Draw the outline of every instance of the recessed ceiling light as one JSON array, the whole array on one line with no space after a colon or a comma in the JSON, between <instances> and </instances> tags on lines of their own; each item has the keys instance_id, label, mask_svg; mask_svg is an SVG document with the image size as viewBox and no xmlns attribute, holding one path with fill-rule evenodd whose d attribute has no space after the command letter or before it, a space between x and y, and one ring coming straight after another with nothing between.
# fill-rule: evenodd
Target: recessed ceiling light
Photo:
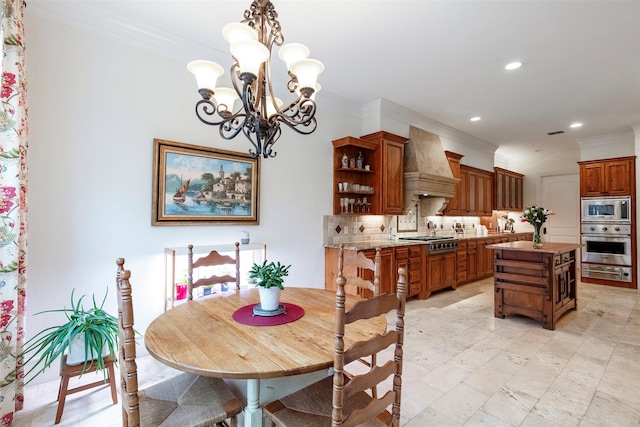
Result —
<instances>
[{"instance_id":1,"label":"recessed ceiling light","mask_svg":"<svg viewBox=\"0 0 640 427\"><path fill-rule=\"evenodd\" d=\"M470 121L474 122L482 120L481 119L481 117L477 116L470 118Z\"/></svg>"},{"instance_id":2,"label":"recessed ceiling light","mask_svg":"<svg viewBox=\"0 0 640 427\"><path fill-rule=\"evenodd\" d=\"M582 127L583 124L579 122L575 122L577 123L572 123L570 126L570 128L577 128Z\"/></svg>"},{"instance_id":3,"label":"recessed ceiling light","mask_svg":"<svg viewBox=\"0 0 640 427\"><path fill-rule=\"evenodd\" d=\"M519 68L522 66L522 62L516 61L514 62L512 62L506 65L505 68L507 70L514 70Z\"/></svg>"}]
</instances>

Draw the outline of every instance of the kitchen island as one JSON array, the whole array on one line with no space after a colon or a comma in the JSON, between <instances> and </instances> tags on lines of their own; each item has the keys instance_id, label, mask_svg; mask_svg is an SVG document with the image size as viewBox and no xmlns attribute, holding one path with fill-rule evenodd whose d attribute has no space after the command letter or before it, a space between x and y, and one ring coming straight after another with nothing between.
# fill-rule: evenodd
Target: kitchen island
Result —
<instances>
[{"instance_id":1,"label":"kitchen island","mask_svg":"<svg viewBox=\"0 0 640 427\"><path fill-rule=\"evenodd\" d=\"M487 249L494 249L494 282L495 300L494 311L495 317L504 318L508 315L517 314L526 316L541 322L545 329L555 330L557 320L568 311L577 308L576 270L576 251L581 245L569 243L546 243L540 248L534 248L531 241L518 241L488 245Z\"/></svg>"}]
</instances>

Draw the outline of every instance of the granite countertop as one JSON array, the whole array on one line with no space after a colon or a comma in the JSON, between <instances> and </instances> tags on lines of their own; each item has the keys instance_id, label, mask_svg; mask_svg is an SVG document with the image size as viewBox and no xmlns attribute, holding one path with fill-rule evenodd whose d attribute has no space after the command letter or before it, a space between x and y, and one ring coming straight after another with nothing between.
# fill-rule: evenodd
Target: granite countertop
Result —
<instances>
[{"instance_id":1,"label":"granite countertop","mask_svg":"<svg viewBox=\"0 0 640 427\"><path fill-rule=\"evenodd\" d=\"M358 242L344 242L344 248L348 250L361 250L374 249L378 247L382 248L415 245L423 245L429 242L412 240L386 239L377 239L379 240L374 240ZM462 237L457 237L456 240L461 241L477 240L493 238L497 237L527 234L533 234L530 232L522 232L520 233L490 233L487 235L478 235L468 234ZM324 247L329 248L340 248L340 243L332 243L330 244L325 244ZM532 242L528 242L530 247ZM444 238L447 236L440 236Z\"/></svg>"},{"instance_id":2,"label":"granite countertop","mask_svg":"<svg viewBox=\"0 0 640 427\"><path fill-rule=\"evenodd\" d=\"M362 242L345 242L343 247L347 250L361 250L374 249L378 247L382 248L425 244L427 242L406 240L384 239L379 240L374 240ZM339 248L341 244L337 243L335 244L325 244L324 247L329 248Z\"/></svg>"}]
</instances>

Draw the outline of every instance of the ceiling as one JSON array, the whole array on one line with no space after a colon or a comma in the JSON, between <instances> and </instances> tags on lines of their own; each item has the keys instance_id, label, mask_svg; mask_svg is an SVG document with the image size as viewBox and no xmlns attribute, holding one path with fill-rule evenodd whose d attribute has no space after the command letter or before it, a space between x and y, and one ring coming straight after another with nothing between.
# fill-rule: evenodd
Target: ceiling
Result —
<instances>
[{"instance_id":1,"label":"ceiling","mask_svg":"<svg viewBox=\"0 0 640 427\"><path fill-rule=\"evenodd\" d=\"M577 140L627 131L640 124L640 1L438 1L274 0L285 41L305 43L311 50L311 56L324 62L325 70L318 78L323 90L361 104L384 98L500 147L496 153L508 159L523 159L580 150ZM192 59L211 59L228 69L232 61L220 29L227 23L241 20L250 0L169 1L28 0L27 11L187 62ZM524 64L516 71L505 71L504 66L515 59ZM572 122L583 122L582 128L569 129ZM470 122L471 116L482 116L480 121ZM321 91L316 100L322 109ZM546 134L557 131L565 133L550 136Z\"/></svg>"}]
</instances>

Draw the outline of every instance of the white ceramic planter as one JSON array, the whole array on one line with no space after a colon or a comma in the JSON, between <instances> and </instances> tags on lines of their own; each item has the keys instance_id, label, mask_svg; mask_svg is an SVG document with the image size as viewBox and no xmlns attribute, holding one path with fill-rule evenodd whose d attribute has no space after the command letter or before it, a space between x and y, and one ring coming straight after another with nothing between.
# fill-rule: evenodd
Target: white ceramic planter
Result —
<instances>
[{"instance_id":1,"label":"white ceramic planter","mask_svg":"<svg viewBox=\"0 0 640 427\"><path fill-rule=\"evenodd\" d=\"M77 365L85 362L85 344L84 333L80 333L73 338L68 349L67 360L67 365ZM109 355L109 349L106 344L103 348L103 352L102 357ZM88 360L94 360L98 357L90 350L90 356Z\"/></svg>"},{"instance_id":2,"label":"white ceramic planter","mask_svg":"<svg viewBox=\"0 0 640 427\"><path fill-rule=\"evenodd\" d=\"M281 290L277 287L273 287L269 288L259 287L260 299L260 306L262 310L269 311L274 311L279 307L280 295Z\"/></svg>"}]
</instances>

